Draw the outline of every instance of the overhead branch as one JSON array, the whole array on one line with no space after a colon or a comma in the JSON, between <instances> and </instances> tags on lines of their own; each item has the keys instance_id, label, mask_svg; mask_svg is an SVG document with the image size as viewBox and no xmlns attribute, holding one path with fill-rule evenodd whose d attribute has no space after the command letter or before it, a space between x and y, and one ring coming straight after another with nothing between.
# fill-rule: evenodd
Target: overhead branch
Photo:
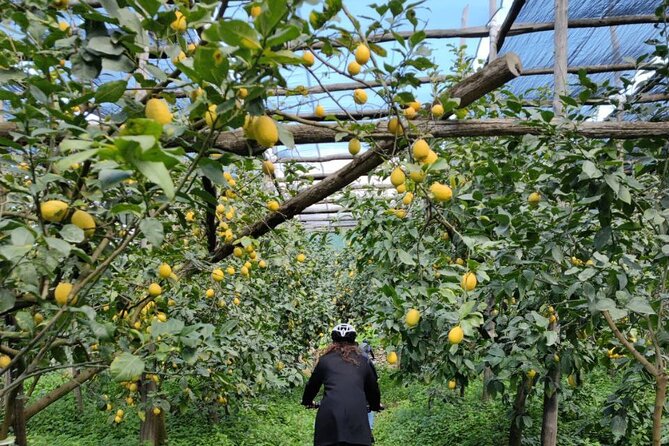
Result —
<instances>
[{"instance_id":1,"label":"overhead branch","mask_svg":"<svg viewBox=\"0 0 669 446\"><path fill-rule=\"evenodd\" d=\"M26 421L73 390L92 378L104 368L99 367L93 367L85 370L78 374L77 376L48 393L30 405L25 410L25 417Z\"/></svg>"}]
</instances>

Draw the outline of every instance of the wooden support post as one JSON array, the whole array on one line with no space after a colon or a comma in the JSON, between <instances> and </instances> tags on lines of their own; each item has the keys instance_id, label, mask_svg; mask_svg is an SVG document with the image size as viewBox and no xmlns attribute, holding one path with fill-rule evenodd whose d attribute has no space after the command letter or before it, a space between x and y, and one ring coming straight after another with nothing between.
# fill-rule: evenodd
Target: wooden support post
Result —
<instances>
[{"instance_id":1,"label":"wooden support post","mask_svg":"<svg viewBox=\"0 0 669 446\"><path fill-rule=\"evenodd\" d=\"M563 105L560 96L567 94L568 43L568 0L555 0L555 23L554 42L555 46L554 55L554 93L553 106L556 116L561 116L563 112Z\"/></svg>"},{"instance_id":2,"label":"wooden support post","mask_svg":"<svg viewBox=\"0 0 669 446\"><path fill-rule=\"evenodd\" d=\"M15 446L28 446L26 423L26 419L24 411L25 396L22 387L20 387L19 392L14 401L14 412L13 429L15 437Z\"/></svg>"},{"instance_id":3,"label":"wooden support post","mask_svg":"<svg viewBox=\"0 0 669 446\"><path fill-rule=\"evenodd\" d=\"M462 13L461 22L461 28L466 28L468 20L469 12L469 4L467 4L464 8ZM465 37L461 37L460 40L460 47L466 46L466 42Z\"/></svg>"}]
</instances>

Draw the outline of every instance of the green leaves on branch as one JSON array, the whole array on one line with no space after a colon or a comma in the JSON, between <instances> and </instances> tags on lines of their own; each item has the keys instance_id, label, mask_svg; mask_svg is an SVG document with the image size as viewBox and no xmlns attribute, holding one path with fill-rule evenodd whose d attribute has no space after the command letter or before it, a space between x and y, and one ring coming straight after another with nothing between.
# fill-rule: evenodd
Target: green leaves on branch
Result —
<instances>
[{"instance_id":1,"label":"green leaves on branch","mask_svg":"<svg viewBox=\"0 0 669 446\"><path fill-rule=\"evenodd\" d=\"M112 379L117 382L128 381L132 381L138 379L144 371L145 367L144 361L139 357L127 352L125 352L115 357L115 358L112 362L109 369Z\"/></svg>"}]
</instances>

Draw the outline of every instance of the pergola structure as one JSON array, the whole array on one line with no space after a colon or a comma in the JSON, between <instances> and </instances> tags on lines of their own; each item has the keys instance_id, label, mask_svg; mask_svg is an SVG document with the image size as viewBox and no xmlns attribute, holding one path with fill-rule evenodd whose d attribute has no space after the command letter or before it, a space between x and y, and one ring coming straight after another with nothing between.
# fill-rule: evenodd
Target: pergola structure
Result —
<instances>
[{"instance_id":1,"label":"pergola structure","mask_svg":"<svg viewBox=\"0 0 669 446\"><path fill-rule=\"evenodd\" d=\"M621 101L640 103L669 101L669 93L651 74L666 61L636 60L650 51L646 41L659 35L661 24L668 18L656 14L657 2L634 0L590 0L577 2L565 0L513 0L508 8L498 8L498 0L489 0L490 21L487 25L452 29L433 29L424 31L428 40L480 38L479 51L487 60L481 72L491 73L505 66L505 87L515 94L524 96L528 106L539 107L553 106L558 117L562 111L560 95L579 94L578 86L569 91L568 86L577 84L578 73L586 73L597 83L607 81L620 87L620 96L589 98L585 104L611 111ZM335 142L334 120L371 120L383 125L388 109L373 108L360 110L340 110L329 112L325 122L315 128L313 122L325 121L311 113L288 114L274 109L277 114L297 124L289 126L297 144L316 144L316 155L302 155L278 147L264 155L278 163L301 162L312 169L307 176L314 180L314 186L304 192L304 196L331 183L345 172L355 170L356 163L343 144L338 144L336 151L321 152L319 144ZM425 123L434 137L490 136L519 135L537 132L522 123L499 120L470 120ZM309 228L329 228L354 224L346 210L329 202L308 200L307 207L281 209L289 219L295 214ZM641 123L627 124L619 118L616 122L594 122L581 126L580 131L592 138L630 138L665 134L667 123ZM381 81L354 81L318 85L307 88L310 97L348 91L358 88L379 88ZM233 153L259 155L260 149L250 149L241 132L230 132L220 135L218 146ZM389 190L390 185L365 171L349 187L355 189L384 188ZM624 90L620 81L621 75L637 79L635 90ZM395 41L393 34L372 35L370 40L379 43ZM502 85L490 84L473 93L476 99ZM445 77L422 77L418 80L423 84L439 83ZM379 141L393 139L380 128L373 138ZM541 88L553 98L553 104L538 99ZM273 95L286 96L291 90L277 89ZM333 193L341 189L336 181L337 186L327 189ZM400 33L405 38L411 33ZM471 102L466 98L461 105Z\"/></svg>"}]
</instances>

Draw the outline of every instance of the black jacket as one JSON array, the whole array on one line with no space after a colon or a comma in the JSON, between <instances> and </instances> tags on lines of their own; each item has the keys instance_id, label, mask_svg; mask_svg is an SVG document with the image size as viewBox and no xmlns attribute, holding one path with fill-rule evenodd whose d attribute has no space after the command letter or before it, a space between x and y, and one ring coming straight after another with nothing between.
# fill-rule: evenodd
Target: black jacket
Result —
<instances>
[{"instance_id":1,"label":"black jacket","mask_svg":"<svg viewBox=\"0 0 669 446\"><path fill-rule=\"evenodd\" d=\"M375 372L367 358L361 355L357 357L358 365L344 361L338 353L332 352L320 358L305 388L301 404L309 405L317 395L322 384L325 390L316 418L314 441L314 446L326 446L344 443L355 445L371 445L371 433L367 416L367 407L374 411L380 410L380 393Z\"/></svg>"}]
</instances>

